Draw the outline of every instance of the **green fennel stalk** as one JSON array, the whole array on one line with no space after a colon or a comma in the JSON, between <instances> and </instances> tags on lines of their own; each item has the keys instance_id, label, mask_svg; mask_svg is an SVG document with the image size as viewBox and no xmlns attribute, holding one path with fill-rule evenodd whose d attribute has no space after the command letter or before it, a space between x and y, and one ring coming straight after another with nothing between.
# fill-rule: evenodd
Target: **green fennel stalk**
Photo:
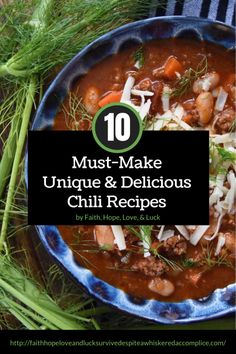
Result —
<instances>
[{"instance_id":1,"label":"green fennel stalk","mask_svg":"<svg viewBox=\"0 0 236 354\"><path fill-rule=\"evenodd\" d=\"M4 256L0 256L0 270L1 274L0 283L0 288L1 292L0 303L3 307L11 309L18 318L19 319L22 315L22 322L26 325L28 319L29 321L26 328L35 327L34 329L39 329L39 325L42 325L49 329L85 329L86 327L81 323L83 322L94 327L94 322L80 314L79 310L77 314L69 313L61 309L50 296L40 290L39 286L35 282L28 278L24 272L16 267L8 257Z\"/></svg>"},{"instance_id":2,"label":"green fennel stalk","mask_svg":"<svg viewBox=\"0 0 236 354\"><path fill-rule=\"evenodd\" d=\"M18 228L11 222L19 217L24 217L25 193L20 191L23 185L22 180L22 156L28 128L35 102L39 100L45 87L45 78L52 77L61 65L65 64L83 47L101 35L123 24L148 14L151 1L137 0L135 4L130 0L66 0L14 0L0 8L0 151L0 221L1 225L0 248L7 254L12 253L10 247L4 247L10 236L17 232ZM70 295L64 286L58 300L68 296L67 305L64 311L49 295L38 286L26 277L20 266L11 260L10 265L5 257L0 259L0 310L2 314L10 313L27 329L82 329L86 327L100 329L100 325L90 318L96 314L110 313L110 310L103 307L93 308L93 299L85 300L78 291L74 305L69 306Z\"/></svg>"},{"instance_id":3,"label":"green fennel stalk","mask_svg":"<svg viewBox=\"0 0 236 354\"><path fill-rule=\"evenodd\" d=\"M30 81L24 109L22 117L22 122L20 130L15 154L13 162L12 170L9 184L6 202L5 211L3 217L2 226L0 236L0 252L3 248L7 232L9 217L9 213L11 209L12 203L14 197L15 187L17 179L18 171L22 153L24 147L25 141L27 135L30 118L34 101L34 97L36 92L36 80L33 76Z\"/></svg>"},{"instance_id":4,"label":"green fennel stalk","mask_svg":"<svg viewBox=\"0 0 236 354\"><path fill-rule=\"evenodd\" d=\"M14 95L9 97L4 107L0 108L0 112L1 120L0 129L1 127L0 137L3 142L3 151L0 163L0 200L1 200L9 178L11 171L17 143L18 139L20 126L22 117L22 113L24 108L24 101L27 87L17 88L18 92ZM6 133L7 135L7 140L4 142ZM7 134L8 129L9 133Z\"/></svg>"}]
</instances>

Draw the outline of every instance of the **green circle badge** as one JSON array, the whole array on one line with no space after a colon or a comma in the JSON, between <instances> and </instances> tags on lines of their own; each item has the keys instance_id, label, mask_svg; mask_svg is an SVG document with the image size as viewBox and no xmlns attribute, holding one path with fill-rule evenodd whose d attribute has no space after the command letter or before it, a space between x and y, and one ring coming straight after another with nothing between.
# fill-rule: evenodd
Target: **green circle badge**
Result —
<instances>
[{"instance_id":1,"label":"green circle badge","mask_svg":"<svg viewBox=\"0 0 236 354\"><path fill-rule=\"evenodd\" d=\"M125 152L130 150L137 145L142 135L143 129L141 120L138 112L134 109L128 105L123 103L113 103L107 105L99 110L96 114L93 121L92 128L92 132L95 140L100 147L107 151L114 153L120 153Z\"/></svg>"}]
</instances>

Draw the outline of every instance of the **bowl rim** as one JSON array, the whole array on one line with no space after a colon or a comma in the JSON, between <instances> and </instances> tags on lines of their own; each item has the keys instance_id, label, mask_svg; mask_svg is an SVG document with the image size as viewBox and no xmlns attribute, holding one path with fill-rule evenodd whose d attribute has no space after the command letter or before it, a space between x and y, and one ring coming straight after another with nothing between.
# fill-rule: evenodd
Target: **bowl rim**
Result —
<instances>
[{"instance_id":1,"label":"bowl rim","mask_svg":"<svg viewBox=\"0 0 236 354\"><path fill-rule=\"evenodd\" d=\"M182 324L217 318L235 312L236 306L227 307L218 311L213 311L207 314L203 312L209 305L207 300L204 308L205 300L215 295L222 296L224 292L236 290L236 283L230 284L224 288L215 290L199 304L201 299L197 300L189 299L178 302L168 302L149 299L143 300L148 303L154 302L156 306L164 306L168 312L168 308L179 309L185 307L191 309L195 315L184 318L174 318L157 315L153 309L148 308L149 312L144 305L145 311L141 311L142 306L138 305L131 306L130 300L131 296L127 294L122 290L113 286L98 278L88 269L79 265L75 259L72 251L62 238L56 226L42 225L35 225L38 234L46 250L61 267L75 280L78 285L82 286L85 291L98 300L123 312L159 323L166 324ZM235 27L221 22L203 18L199 18L194 16L162 16L160 17L153 17L129 23L113 30L101 36L78 52L60 71L50 84L42 99L35 115L31 129L37 129L37 123L44 108L48 97L53 91L56 86L61 82L66 74L75 63L86 54L97 44L107 40L111 35L120 35L128 30L137 28L143 25L159 22L172 21L180 21L184 20L190 23L203 23L215 26L220 25L219 31L223 28L228 31L235 31ZM113 293L118 293L118 302L113 299L107 299L102 295L94 291L87 282L88 278L92 278L94 282L99 284ZM60 247L64 252L56 252L50 245L47 238L49 232L54 228L54 235ZM28 190L28 154L26 150L25 165L25 181ZM81 281L82 272L87 273L87 277L83 276ZM219 298L214 298L213 301L220 302ZM197 303L199 306L199 315L195 314L198 309Z\"/></svg>"},{"instance_id":2,"label":"bowl rim","mask_svg":"<svg viewBox=\"0 0 236 354\"><path fill-rule=\"evenodd\" d=\"M178 15L178 16L159 16L140 20L126 24L104 34L86 46L77 53L60 71L52 81L45 93L40 103L38 108L33 122L32 129L34 129L34 123L39 115L44 105L46 100L50 93L57 84L63 77L69 68L80 58L90 51L93 47L95 45L105 40L110 36L117 33L125 31L128 29L138 27L143 24L148 24L157 21L173 21L180 20L180 21L184 20L190 23L194 22L195 23L203 23L211 25L218 25L222 28L235 32L236 27L224 23L220 21L215 21L210 19L193 16Z\"/></svg>"}]
</instances>

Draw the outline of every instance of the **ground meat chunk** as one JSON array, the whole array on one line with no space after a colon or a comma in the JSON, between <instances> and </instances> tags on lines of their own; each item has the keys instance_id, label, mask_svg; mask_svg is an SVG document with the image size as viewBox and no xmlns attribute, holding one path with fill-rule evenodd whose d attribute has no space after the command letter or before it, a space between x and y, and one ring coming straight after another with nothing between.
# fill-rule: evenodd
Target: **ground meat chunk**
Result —
<instances>
[{"instance_id":1,"label":"ground meat chunk","mask_svg":"<svg viewBox=\"0 0 236 354\"><path fill-rule=\"evenodd\" d=\"M137 271L138 271L145 274L147 276L158 276L169 270L168 266L162 261L152 256L148 256L150 257L139 259L141 260L135 261L135 262L131 267L132 270Z\"/></svg>"},{"instance_id":2,"label":"ground meat chunk","mask_svg":"<svg viewBox=\"0 0 236 354\"><path fill-rule=\"evenodd\" d=\"M187 244L185 240L182 236L178 235L176 235L174 236L169 238L168 240L164 241L162 247L166 253L167 253L171 256L174 255L179 256L185 254L187 250Z\"/></svg>"},{"instance_id":3,"label":"ground meat chunk","mask_svg":"<svg viewBox=\"0 0 236 354\"><path fill-rule=\"evenodd\" d=\"M235 215L231 214L227 214L223 217L222 222L222 228L229 230L233 229L234 230L235 230L236 224Z\"/></svg>"},{"instance_id":4,"label":"ground meat chunk","mask_svg":"<svg viewBox=\"0 0 236 354\"><path fill-rule=\"evenodd\" d=\"M154 93L154 94L151 98L152 103L151 108L151 113L155 114L160 106L160 100L163 88L163 83L160 81L154 81L152 85L152 90Z\"/></svg>"},{"instance_id":5,"label":"ground meat chunk","mask_svg":"<svg viewBox=\"0 0 236 354\"><path fill-rule=\"evenodd\" d=\"M228 132L231 128L234 120L235 118L235 113L233 109L232 108L228 108L218 113L215 117L215 125L214 125L216 133L220 134L224 134Z\"/></svg>"}]
</instances>

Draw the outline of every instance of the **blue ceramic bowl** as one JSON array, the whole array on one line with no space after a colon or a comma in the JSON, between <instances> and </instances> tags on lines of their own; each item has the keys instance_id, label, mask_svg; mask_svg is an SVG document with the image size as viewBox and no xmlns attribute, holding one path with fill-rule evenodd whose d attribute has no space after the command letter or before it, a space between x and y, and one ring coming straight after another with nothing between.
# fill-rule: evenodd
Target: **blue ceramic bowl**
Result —
<instances>
[{"instance_id":1,"label":"blue ceramic bowl","mask_svg":"<svg viewBox=\"0 0 236 354\"><path fill-rule=\"evenodd\" d=\"M37 130L50 129L53 125L54 119L60 104L64 99L70 89L80 76L84 74L95 64L107 57L130 45L149 41L154 39L175 37L192 38L198 40L204 40L218 44L225 48L230 50L234 49L235 43L234 28L221 23L192 17L174 16L147 19L126 25L103 36L89 45L80 52L65 66L52 83L48 89L37 111L32 128ZM235 284L230 285L223 289L218 289L208 296L197 300L190 299L176 303L163 302L154 300L134 298L122 291L95 277L91 271L81 266L75 259L71 250L63 240L56 226L39 225L35 227L46 249L63 268L70 273L75 280L86 289L89 294L105 303L130 314L161 323L186 323L214 318L235 312ZM27 157L26 159L26 183L27 181Z\"/></svg>"}]
</instances>

